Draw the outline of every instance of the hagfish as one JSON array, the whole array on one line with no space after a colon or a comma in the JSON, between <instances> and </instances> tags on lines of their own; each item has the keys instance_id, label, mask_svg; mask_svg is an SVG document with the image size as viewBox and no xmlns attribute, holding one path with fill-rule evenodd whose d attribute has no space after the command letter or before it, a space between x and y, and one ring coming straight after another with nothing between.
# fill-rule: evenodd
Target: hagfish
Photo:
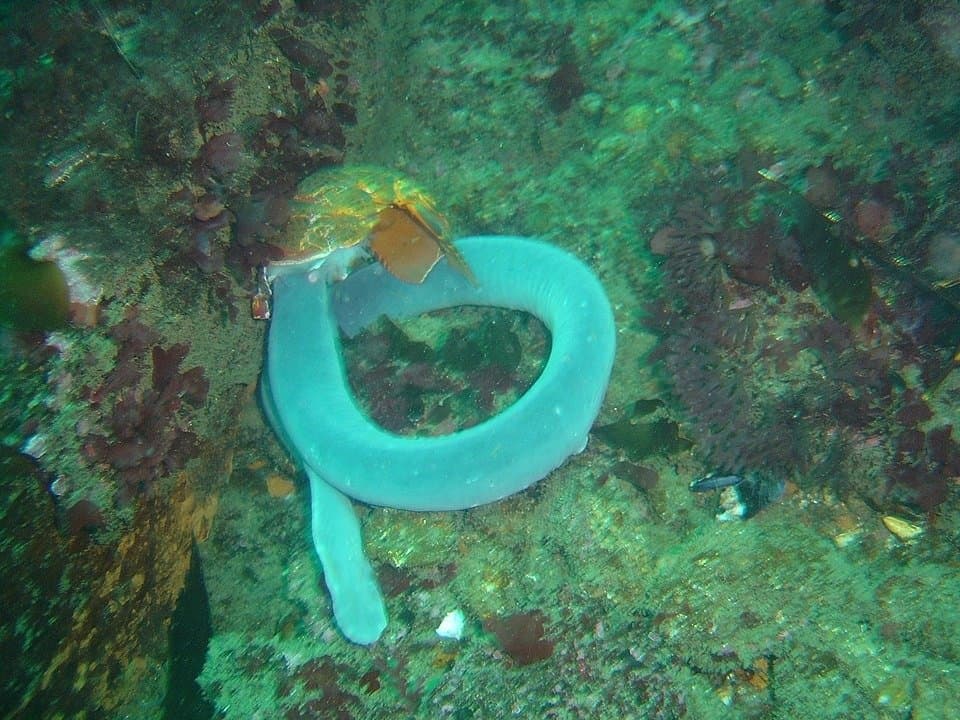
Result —
<instances>
[{"instance_id":1,"label":"hagfish","mask_svg":"<svg viewBox=\"0 0 960 720\"><path fill-rule=\"evenodd\" d=\"M412 510L457 510L494 502L532 485L586 446L588 433L600 407L611 372L615 348L615 329L612 311L602 285L589 268L570 253L543 242L517 237L490 236L461 239L455 244L476 276L473 283L442 259L422 284L414 285L395 280L378 265L369 265L330 285L319 271L279 276L273 285L273 312L261 389L265 412L284 443L304 469L310 482L313 543L320 559L338 627L349 640L363 645L377 641L388 623L385 604L373 570L363 550L360 526L349 497L369 504ZM477 426L439 437L401 437L383 430L361 412L348 386L337 329L352 337L383 314L397 321L433 310L464 305L493 306L530 312L544 322L552 336L550 355L538 380L512 406Z\"/></svg>"}]
</instances>

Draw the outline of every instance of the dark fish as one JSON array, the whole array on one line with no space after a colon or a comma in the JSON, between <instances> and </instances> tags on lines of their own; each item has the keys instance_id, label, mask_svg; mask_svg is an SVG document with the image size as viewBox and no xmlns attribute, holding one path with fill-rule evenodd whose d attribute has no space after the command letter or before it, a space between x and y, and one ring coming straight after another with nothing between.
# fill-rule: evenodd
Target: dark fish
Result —
<instances>
[{"instance_id":1,"label":"dark fish","mask_svg":"<svg viewBox=\"0 0 960 720\"><path fill-rule=\"evenodd\" d=\"M743 476L734 475L710 476L692 482L689 487L692 492L704 492L714 490L721 490L719 512L716 517L720 521L745 520L755 515L764 508L780 499L785 494L786 484L782 479L751 471Z\"/></svg>"},{"instance_id":2,"label":"dark fish","mask_svg":"<svg viewBox=\"0 0 960 720\"><path fill-rule=\"evenodd\" d=\"M738 485L744 481L742 477L735 475L718 476L713 475L691 482L689 489L694 492L704 492Z\"/></svg>"}]
</instances>

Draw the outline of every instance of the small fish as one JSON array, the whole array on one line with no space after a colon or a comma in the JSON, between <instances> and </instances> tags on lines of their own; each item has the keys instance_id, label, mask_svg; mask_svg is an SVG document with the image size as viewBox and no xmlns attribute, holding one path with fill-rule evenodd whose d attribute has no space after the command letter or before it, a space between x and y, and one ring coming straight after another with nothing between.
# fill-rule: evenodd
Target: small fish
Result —
<instances>
[{"instance_id":1,"label":"small fish","mask_svg":"<svg viewBox=\"0 0 960 720\"><path fill-rule=\"evenodd\" d=\"M116 158L116 155L92 150L82 145L73 148L48 160L45 165L47 169L44 178L44 185L48 188L56 187L68 181L74 172L95 158Z\"/></svg>"},{"instance_id":2,"label":"small fish","mask_svg":"<svg viewBox=\"0 0 960 720\"><path fill-rule=\"evenodd\" d=\"M703 492L721 489L738 485L744 481L742 477L736 475L718 476L712 475L694 481L690 483L689 488L692 492Z\"/></svg>"},{"instance_id":3,"label":"small fish","mask_svg":"<svg viewBox=\"0 0 960 720\"><path fill-rule=\"evenodd\" d=\"M720 489L719 512L716 516L719 521L745 520L755 515L764 508L780 499L785 494L786 484L782 479L755 472L748 472L744 476L734 475L712 475L692 482L689 487L692 492L703 492Z\"/></svg>"},{"instance_id":4,"label":"small fish","mask_svg":"<svg viewBox=\"0 0 960 720\"><path fill-rule=\"evenodd\" d=\"M49 188L59 186L68 180L74 171L86 163L96 155L85 146L80 146L47 161L47 171L44 177L44 185Z\"/></svg>"}]
</instances>

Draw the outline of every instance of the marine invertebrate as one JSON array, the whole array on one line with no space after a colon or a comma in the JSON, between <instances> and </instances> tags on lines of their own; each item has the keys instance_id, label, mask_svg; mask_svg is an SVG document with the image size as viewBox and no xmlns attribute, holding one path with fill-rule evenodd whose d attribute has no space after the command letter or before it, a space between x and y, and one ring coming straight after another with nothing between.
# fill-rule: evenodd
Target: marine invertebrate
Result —
<instances>
[{"instance_id":1,"label":"marine invertebrate","mask_svg":"<svg viewBox=\"0 0 960 720\"><path fill-rule=\"evenodd\" d=\"M758 473L751 473L743 477L735 475L731 476L709 476L694 481L689 485L692 492L706 492L720 489L720 509L723 511L717 514L717 519L723 521L748 519L783 496L786 486L782 477L773 477Z\"/></svg>"},{"instance_id":2,"label":"marine invertebrate","mask_svg":"<svg viewBox=\"0 0 960 720\"><path fill-rule=\"evenodd\" d=\"M386 610L372 570L363 555L359 524L348 498L411 510L461 509L498 500L536 482L586 444L587 434L601 403L612 366L615 338L612 313L600 283L584 265L558 248L516 237L478 237L458 241L457 247L476 274L476 286L445 263L440 263L421 286L393 280L376 266L366 266L329 290L322 281L324 271L281 275L274 282L274 307L263 386L264 404L275 428L305 469L310 480L314 543L322 562L338 625L348 638L363 645L377 640L386 625ZM432 438L400 438L375 427L357 408L346 384L334 327L336 321L349 336L384 314L397 319L464 304L491 305L525 310L541 318L552 332L551 355L538 381L517 403L485 423L452 435Z\"/></svg>"}]
</instances>

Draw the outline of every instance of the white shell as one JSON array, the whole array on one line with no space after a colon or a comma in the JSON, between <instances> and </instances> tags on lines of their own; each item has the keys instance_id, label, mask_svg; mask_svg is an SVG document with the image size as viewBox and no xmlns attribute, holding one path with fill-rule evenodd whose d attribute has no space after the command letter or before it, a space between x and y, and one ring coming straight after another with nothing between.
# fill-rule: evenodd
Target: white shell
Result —
<instances>
[{"instance_id":1,"label":"white shell","mask_svg":"<svg viewBox=\"0 0 960 720\"><path fill-rule=\"evenodd\" d=\"M463 634L465 623L465 615L461 610L457 609L448 613L442 620L440 624L436 629L436 633L439 637L457 640L461 639Z\"/></svg>"}]
</instances>

